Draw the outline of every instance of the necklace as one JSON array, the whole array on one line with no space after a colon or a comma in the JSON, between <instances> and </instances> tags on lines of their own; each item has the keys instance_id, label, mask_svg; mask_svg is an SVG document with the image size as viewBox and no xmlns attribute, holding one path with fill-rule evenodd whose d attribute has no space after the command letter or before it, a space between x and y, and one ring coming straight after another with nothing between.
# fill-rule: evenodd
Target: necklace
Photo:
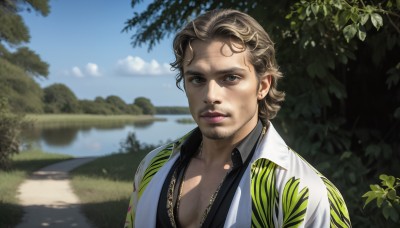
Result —
<instances>
[{"instance_id":1,"label":"necklace","mask_svg":"<svg viewBox=\"0 0 400 228\"><path fill-rule=\"evenodd\" d=\"M175 170L168 188L167 205L168 216L170 220L172 227L176 227L177 221L175 220L179 217L177 215L179 211L180 202L182 198L182 193L183 187L185 183L186 170L190 163L183 169L184 174L180 181L178 189L175 188L178 180L177 175L177 171ZM211 196L207 206L202 215L200 222L199 227L201 227L206 219L208 214L210 211L221 187L232 168L231 166L218 185L215 191ZM173 199L175 189L179 191L178 197L176 199L175 210L174 207ZM197 154L199 156L201 156L203 151L203 142L201 142ZM175 211L176 215L173 215Z\"/></svg>"}]
</instances>

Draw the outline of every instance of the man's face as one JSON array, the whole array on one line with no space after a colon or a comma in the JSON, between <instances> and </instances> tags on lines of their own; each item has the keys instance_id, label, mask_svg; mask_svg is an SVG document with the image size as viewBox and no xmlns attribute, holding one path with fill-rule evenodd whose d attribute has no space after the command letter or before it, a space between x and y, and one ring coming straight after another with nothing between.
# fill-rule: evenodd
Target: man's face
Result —
<instances>
[{"instance_id":1,"label":"man's face","mask_svg":"<svg viewBox=\"0 0 400 228\"><path fill-rule=\"evenodd\" d=\"M186 49L183 69L185 90L189 103L190 110L204 137L216 140L225 139L229 139L236 143L248 134L255 126L258 120L258 99L263 99L269 90L270 80L270 76L265 76L258 80L253 66L248 60L246 49L243 53L241 44L235 43L229 45L223 40L202 41L196 40L191 43L192 51Z\"/></svg>"}]
</instances>

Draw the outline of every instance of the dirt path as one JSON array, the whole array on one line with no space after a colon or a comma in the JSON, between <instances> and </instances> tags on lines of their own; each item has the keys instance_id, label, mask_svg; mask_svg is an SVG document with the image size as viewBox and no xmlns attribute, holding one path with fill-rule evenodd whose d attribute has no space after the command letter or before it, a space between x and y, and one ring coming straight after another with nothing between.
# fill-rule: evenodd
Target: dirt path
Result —
<instances>
[{"instance_id":1,"label":"dirt path","mask_svg":"<svg viewBox=\"0 0 400 228\"><path fill-rule=\"evenodd\" d=\"M37 171L28 179L21 184L18 190L20 202L24 206L25 214L22 222L16 228L50 227L64 228L62 227L80 227L84 228L88 227L92 227L81 213L80 208L79 200L70 187L68 172L79 166L96 159L95 157L90 157L86 158L78 158L54 164Z\"/></svg>"}]
</instances>

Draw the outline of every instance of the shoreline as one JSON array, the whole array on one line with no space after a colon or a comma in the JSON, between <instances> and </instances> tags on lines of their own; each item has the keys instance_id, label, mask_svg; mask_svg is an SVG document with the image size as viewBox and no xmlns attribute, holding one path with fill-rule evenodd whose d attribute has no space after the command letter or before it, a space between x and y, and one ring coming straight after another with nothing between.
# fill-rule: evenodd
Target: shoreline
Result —
<instances>
[{"instance_id":1,"label":"shoreline","mask_svg":"<svg viewBox=\"0 0 400 228\"><path fill-rule=\"evenodd\" d=\"M24 118L28 123L31 127L45 127L58 126L69 125L67 126L76 125L99 125L115 124L128 123L146 122L155 121L166 121L166 118L162 118L149 115L106 115L84 114L26 114Z\"/></svg>"}]
</instances>

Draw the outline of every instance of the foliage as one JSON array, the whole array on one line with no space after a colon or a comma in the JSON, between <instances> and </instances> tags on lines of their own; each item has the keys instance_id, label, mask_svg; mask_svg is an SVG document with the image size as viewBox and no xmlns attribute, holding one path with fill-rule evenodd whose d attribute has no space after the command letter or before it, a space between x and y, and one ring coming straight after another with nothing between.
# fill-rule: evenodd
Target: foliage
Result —
<instances>
[{"instance_id":1,"label":"foliage","mask_svg":"<svg viewBox=\"0 0 400 228\"><path fill-rule=\"evenodd\" d=\"M108 103L111 110L113 114L118 114L127 113L127 104L119 97L114 95L110 95L112 96L108 96L105 100L107 104Z\"/></svg>"},{"instance_id":2,"label":"foliage","mask_svg":"<svg viewBox=\"0 0 400 228\"><path fill-rule=\"evenodd\" d=\"M151 151L151 150L156 148L156 146L152 145L145 144L138 141L134 132L129 132L126 139L124 141L120 142L120 147L119 152L124 153L137 153L145 151Z\"/></svg>"},{"instance_id":3,"label":"foliage","mask_svg":"<svg viewBox=\"0 0 400 228\"><path fill-rule=\"evenodd\" d=\"M48 73L48 69L49 65L41 60L39 55L25 47L22 47L17 49L14 53L9 53L7 52L3 53L3 57L9 61L11 63L25 70L25 72L29 74L30 75L39 77L40 76L47 77Z\"/></svg>"},{"instance_id":4,"label":"foliage","mask_svg":"<svg viewBox=\"0 0 400 228\"><path fill-rule=\"evenodd\" d=\"M179 118L181 119L177 119L176 122L182 124L196 124L196 122L192 119L194 118Z\"/></svg>"},{"instance_id":5,"label":"foliage","mask_svg":"<svg viewBox=\"0 0 400 228\"><path fill-rule=\"evenodd\" d=\"M5 1L0 1L0 97L7 97L12 111L17 112L42 112L42 92L37 83L33 80L31 76L40 77L47 77L48 73L48 64L42 61L37 54L23 45L30 40L29 31L19 13L24 10L37 12L43 16L47 16L49 12L48 0L40 1Z\"/></svg>"},{"instance_id":6,"label":"foliage","mask_svg":"<svg viewBox=\"0 0 400 228\"><path fill-rule=\"evenodd\" d=\"M43 99L45 106L45 113L80 113L80 108L78 100L75 95L66 85L60 83L56 83L43 89L44 93Z\"/></svg>"},{"instance_id":7,"label":"foliage","mask_svg":"<svg viewBox=\"0 0 400 228\"><path fill-rule=\"evenodd\" d=\"M79 100L79 105L82 112L82 113L87 114L108 114L104 112L101 105L97 105L95 101L88 100L86 99L82 99L84 100Z\"/></svg>"},{"instance_id":8,"label":"foliage","mask_svg":"<svg viewBox=\"0 0 400 228\"><path fill-rule=\"evenodd\" d=\"M17 154L19 151L19 136L20 130L23 124L23 116L16 115L10 112L6 98L1 98L0 101L0 169L7 169L10 167L11 157L13 154Z\"/></svg>"},{"instance_id":9,"label":"foliage","mask_svg":"<svg viewBox=\"0 0 400 228\"><path fill-rule=\"evenodd\" d=\"M366 192L362 197L366 197L364 207L373 200L376 200L377 204L377 207L382 209L382 213L386 220L390 219L394 222L400 224L400 196L397 195L397 192L400 188L400 178L396 178L393 176L388 176L382 173L378 178L382 180L381 182L381 186L377 184L371 185L370 186L371 191Z\"/></svg>"},{"instance_id":10,"label":"foliage","mask_svg":"<svg viewBox=\"0 0 400 228\"><path fill-rule=\"evenodd\" d=\"M119 97L114 95L110 95L105 99L101 97L95 97L94 101L88 100L81 100L79 101L82 112L88 114L114 115L118 114L119 115L123 114L140 115L144 113L141 108L135 104L127 104Z\"/></svg>"},{"instance_id":11,"label":"foliage","mask_svg":"<svg viewBox=\"0 0 400 228\"><path fill-rule=\"evenodd\" d=\"M148 45L150 50L162 39L174 33L195 16L202 12L217 8L233 8L249 13L266 29L276 44L277 58L285 77L279 86L287 93L286 100L274 123L289 145L296 150L320 171L333 181L343 194L348 206L353 225L357 227L383 227L383 221L372 211L367 208L363 209L361 195L366 190L362 187L380 173L391 172L400 173L400 134L400 51L400 1L321 0L271 1L197 1L191 0L184 3L174 0L160 1L156 0L150 3L143 12L134 12L133 17L126 22L124 32L132 32L132 46ZM132 6L135 10L139 0L132 0Z\"/></svg>"},{"instance_id":12,"label":"foliage","mask_svg":"<svg viewBox=\"0 0 400 228\"><path fill-rule=\"evenodd\" d=\"M25 72L19 67L10 63L6 60L0 57L0 96L8 99L9 106L12 112L18 112L43 113L43 108L42 99L43 93L40 87L32 78L27 76Z\"/></svg>"},{"instance_id":13,"label":"foliage","mask_svg":"<svg viewBox=\"0 0 400 228\"><path fill-rule=\"evenodd\" d=\"M18 13L23 10L32 11L39 13L43 16L47 16L50 12L50 8L47 0L41 1L24 0L20 1L1 1L0 4L0 41L3 41L12 45L17 45L29 41L29 33L28 29L25 25L22 18Z\"/></svg>"},{"instance_id":14,"label":"foliage","mask_svg":"<svg viewBox=\"0 0 400 228\"><path fill-rule=\"evenodd\" d=\"M29 31L22 18L18 13L23 10L30 11L34 11L41 14L43 16L47 16L50 10L48 0L40 1L0 1L0 58L3 58L12 64L19 67L29 74L36 76L41 76L46 77L48 74L48 64L42 61L38 55L26 47L18 47L14 53L8 51L4 44L14 48L30 41Z\"/></svg>"},{"instance_id":15,"label":"foliage","mask_svg":"<svg viewBox=\"0 0 400 228\"><path fill-rule=\"evenodd\" d=\"M156 109L156 114L190 114L190 111L188 107L170 106L157 106Z\"/></svg>"},{"instance_id":16,"label":"foliage","mask_svg":"<svg viewBox=\"0 0 400 228\"><path fill-rule=\"evenodd\" d=\"M143 114L143 110L138 106L134 104L129 104L127 108L129 114L138 115L139 115Z\"/></svg>"},{"instance_id":17,"label":"foliage","mask_svg":"<svg viewBox=\"0 0 400 228\"><path fill-rule=\"evenodd\" d=\"M154 106L148 98L143 97L139 97L134 100L134 104L138 106L138 107L142 109L143 114L148 115L154 115L156 112L156 110Z\"/></svg>"}]
</instances>

